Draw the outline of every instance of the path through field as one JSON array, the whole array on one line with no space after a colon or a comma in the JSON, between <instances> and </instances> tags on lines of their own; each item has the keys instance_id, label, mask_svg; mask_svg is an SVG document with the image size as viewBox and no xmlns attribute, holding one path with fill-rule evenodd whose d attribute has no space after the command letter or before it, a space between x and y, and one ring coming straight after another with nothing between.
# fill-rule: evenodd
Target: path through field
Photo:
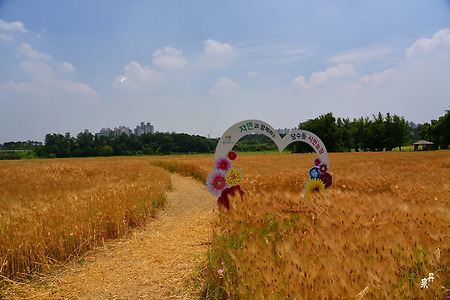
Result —
<instances>
[{"instance_id":1,"label":"path through field","mask_svg":"<svg viewBox=\"0 0 450 300\"><path fill-rule=\"evenodd\" d=\"M63 294L75 299L195 299L194 295L190 295L185 289L186 279L197 267L200 260L207 251L211 236L211 223L217 214L215 199L208 193L203 184L190 178L172 174L171 176L173 191L169 192L165 209L159 212L155 220L150 221L146 227L134 233L131 237L112 242L105 247L92 253L85 258L85 262L81 265L74 264L58 277L52 285Z\"/></svg>"}]
</instances>

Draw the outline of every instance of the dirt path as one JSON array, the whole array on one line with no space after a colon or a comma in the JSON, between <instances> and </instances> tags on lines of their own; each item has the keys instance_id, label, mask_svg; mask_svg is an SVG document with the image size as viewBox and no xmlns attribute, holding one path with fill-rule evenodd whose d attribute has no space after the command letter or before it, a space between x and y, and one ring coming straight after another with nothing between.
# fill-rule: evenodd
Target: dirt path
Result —
<instances>
[{"instance_id":1,"label":"dirt path","mask_svg":"<svg viewBox=\"0 0 450 300\"><path fill-rule=\"evenodd\" d=\"M174 190L168 193L168 197L165 209L159 212L155 220L153 220L144 228L134 233L131 237L110 243L106 247L92 253L85 258L85 262L81 267L75 264L57 277L53 287L74 299L195 299L194 295L189 295L189 291L185 291L186 279L196 268L199 261L207 251L211 230L211 223L216 216L217 211L214 197L209 194L203 184L190 178L172 174L171 179Z\"/></svg>"}]
</instances>

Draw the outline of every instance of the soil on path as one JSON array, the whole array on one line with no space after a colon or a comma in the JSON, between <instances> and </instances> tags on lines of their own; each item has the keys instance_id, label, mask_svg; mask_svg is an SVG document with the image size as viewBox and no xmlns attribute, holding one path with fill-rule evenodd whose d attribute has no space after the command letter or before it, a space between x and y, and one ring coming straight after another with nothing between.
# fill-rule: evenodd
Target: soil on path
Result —
<instances>
[{"instance_id":1,"label":"soil on path","mask_svg":"<svg viewBox=\"0 0 450 300\"><path fill-rule=\"evenodd\" d=\"M164 209L158 212L156 219L152 220L143 228L137 231L130 237L112 242L103 248L87 255L82 266L74 264L56 278L52 285L63 294L73 299L196 299L186 288L186 279L195 271L208 248L211 237L211 224L217 216L216 203L214 197L209 194L202 183L190 178L171 174L173 190L168 193L166 204Z\"/></svg>"}]
</instances>

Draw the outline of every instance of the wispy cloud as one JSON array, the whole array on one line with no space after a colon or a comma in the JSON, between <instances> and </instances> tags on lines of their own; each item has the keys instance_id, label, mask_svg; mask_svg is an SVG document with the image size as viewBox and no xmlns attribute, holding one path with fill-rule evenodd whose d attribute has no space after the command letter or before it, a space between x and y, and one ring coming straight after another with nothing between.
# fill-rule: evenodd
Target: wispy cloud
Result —
<instances>
[{"instance_id":1,"label":"wispy cloud","mask_svg":"<svg viewBox=\"0 0 450 300\"><path fill-rule=\"evenodd\" d=\"M215 40L209 39L203 41L204 49L199 62L200 69L213 70L218 70L223 69L229 67L232 63L236 56L235 50L230 44L217 41Z\"/></svg>"},{"instance_id":2,"label":"wispy cloud","mask_svg":"<svg viewBox=\"0 0 450 300\"><path fill-rule=\"evenodd\" d=\"M334 66L330 67L323 71L317 71L312 73L309 82L302 76L297 77L292 81L291 85L295 86L310 87L316 85L322 84L327 82L341 80L347 80L352 77L356 76L356 72L351 64L341 64Z\"/></svg>"},{"instance_id":3,"label":"wispy cloud","mask_svg":"<svg viewBox=\"0 0 450 300\"><path fill-rule=\"evenodd\" d=\"M239 85L238 83L233 81L226 77L221 77L215 83L213 88L209 90L210 95L221 96L231 96L232 92L237 89L238 89Z\"/></svg>"},{"instance_id":4,"label":"wispy cloud","mask_svg":"<svg viewBox=\"0 0 450 300\"><path fill-rule=\"evenodd\" d=\"M236 50L241 60L256 62L258 64L284 64L296 62L307 58L313 55L313 51L310 47L297 43L275 43L267 41L250 40L236 44Z\"/></svg>"},{"instance_id":5,"label":"wispy cloud","mask_svg":"<svg viewBox=\"0 0 450 300\"><path fill-rule=\"evenodd\" d=\"M124 89L131 90L135 89L139 90L143 89L145 90L151 88L151 87L160 83L165 79L165 75L162 73L151 69L147 66L143 66L136 61L132 61L127 65L123 67L124 74L119 76L115 78L113 85L114 87Z\"/></svg>"},{"instance_id":6,"label":"wispy cloud","mask_svg":"<svg viewBox=\"0 0 450 300\"><path fill-rule=\"evenodd\" d=\"M374 60L385 58L390 55L392 55L394 51L391 47L387 46L370 46L372 47L367 47L359 49L352 50L348 52L341 54L336 55L331 57L326 60L328 63L335 64L344 63L359 64Z\"/></svg>"},{"instance_id":7,"label":"wispy cloud","mask_svg":"<svg viewBox=\"0 0 450 300\"><path fill-rule=\"evenodd\" d=\"M64 62L57 65L58 70L62 72L72 72L76 71L76 68L71 63L67 62Z\"/></svg>"},{"instance_id":8,"label":"wispy cloud","mask_svg":"<svg viewBox=\"0 0 450 300\"><path fill-rule=\"evenodd\" d=\"M223 43L210 39L204 41L205 47L204 52L205 50L205 55L210 56L225 56L229 55L232 51L232 49L231 45L227 43Z\"/></svg>"},{"instance_id":9,"label":"wispy cloud","mask_svg":"<svg viewBox=\"0 0 450 300\"><path fill-rule=\"evenodd\" d=\"M13 32L21 32L26 33L27 31L25 28L25 26L22 22L18 21L12 22L5 22L4 20L0 19L0 30L4 31Z\"/></svg>"},{"instance_id":10,"label":"wispy cloud","mask_svg":"<svg viewBox=\"0 0 450 300\"><path fill-rule=\"evenodd\" d=\"M427 54L441 47L450 47L450 35L449 28L444 29L440 30L434 34L432 38L422 38L417 40L412 46L405 50L407 57L411 57L418 54Z\"/></svg>"},{"instance_id":11,"label":"wispy cloud","mask_svg":"<svg viewBox=\"0 0 450 300\"><path fill-rule=\"evenodd\" d=\"M162 49L156 50L158 51L153 52L153 62L156 66L167 69L177 69L183 67L187 65L187 59L183 55L183 49L177 49L167 46Z\"/></svg>"},{"instance_id":12,"label":"wispy cloud","mask_svg":"<svg viewBox=\"0 0 450 300\"><path fill-rule=\"evenodd\" d=\"M31 47L31 45L27 43L21 43L21 44L17 49L17 56L29 59L38 60L48 61L52 59L53 57L49 54L42 52L39 51Z\"/></svg>"},{"instance_id":13,"label":"wispy cloud","mask_svg":"<svg viewBox=\"0 0 450 300\"><path fill-rule=\"evenodd\" d=\"M450 35L447 28L439 31L430 38L420 38L404 51L396 53L396 64L378 72L365 73L365 66L370 60L379 58L386 54L388 56L392 55L387 48L381 47L367 51L359 49L334 57L328 61L339 63L323 70L312 72L309 79L303 75L296 76L291 82L292 96L307 99L312 103L319 103L323 108L324 112L330 111L340 116L349 116L347 111L350 107L353 116L364 116L379 111L389 112L401 115L412 121L421 122L432 119L434 115L448 107L448 95L450 95L450 87L448 79L450 75ZM352 63L361 65L358 72ZM340 63L345 61L350 63Z\"/></svg>"},{"instance_id":14,"label":"wispy cloud","mask_svg":"<svg viewBox=\"0 0 450 300\"><path fill-rule=\"evenodd\" d=\"M57 62L52 55L42 52L37 49L33 48L30 44L22 42L16 49L16 56L21 59L18 67L27 73L28 78L24 78L18 82L12 80L4 83L0 88L0 92L8 94L10 98L14 98L21 99L25 103L38 100L44 103L59 103L62 99L78 101L95 101L99 98L95 90L85 83L68 80L63 74L75 72L75 67L69 62ZM34 100L24 97L28 90L36 94Z\"/></svg>"},{"instance_id":15,"label":"wispy cloud","mask_svg":"<svg viewBox=\"0 0 450 300\"><path fill-rule=\"evenodd\" d=\"M0 19L0 39L6 40L10 40L10 41L14 39L14 35L18 33L25 33L28 31L25 29L25 25L22 22L18 21L10 22L6 22L2 19Z\"/></svg>"}]
</instances>

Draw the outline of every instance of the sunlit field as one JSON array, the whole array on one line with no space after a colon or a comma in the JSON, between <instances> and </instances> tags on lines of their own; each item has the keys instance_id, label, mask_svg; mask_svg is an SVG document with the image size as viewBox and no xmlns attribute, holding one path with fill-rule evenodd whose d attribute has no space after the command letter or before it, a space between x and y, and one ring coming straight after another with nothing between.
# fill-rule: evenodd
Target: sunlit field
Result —
<instances>
[{"instance_id":1,"label":"sunlit field","mask_svg":"<svg viewBox=\"0 0 450 300\"><path fill-rule=\"evenodd\" d=\"M244 177L241 187L247 194L246 198L233 197L229 211L222 210L217 223L213 225L211 247L198 271L191 274L190 287L198 290L202 299L328 299L345 298L378 299L445 298L450 291L450 219L449 196L450 152L446 151L424 152L330 153L330 171L333 175L333 184L325 194L316 194L307 202L301 196L316 154L239 154L232 166L241 169ZM0 265L2 284L48 270L53 266L78 257L95 246L127 233L153 215L155 208L162 205L165 193L170 187L169 171L191 176L204 183L213 168L213 155L67 159L0 162Z\"/></svg>"},{"instance_id":2,"label":"sunlit field","mask_svg":"<svg viewBox=\"0 0 450 300\"><path fill-rule=\"evenodd\" d=\"M445 298L450 291L450 256L449 252L450 218L449 196L450 152L446 151L421 152L339 153L330 155L330 171L333 175L334 182L325 195L318 195L306 202L301 196L315 155L293 154L239 155L233 165L243 172L244 180L241 186L249 195L244 199L234 197L229 212L223 211L213 230L212 246L204 265L194 277L193 285L200 288L202 297L210 299L318 299L359 298L378 299ZM211 156L159 157L160 165L170 170L192 175L204 181L214 166Z\"/></svg>"},{"instance_id":3,"label":"sunlit field","mask_svg":"<svg viewBox=\"0 0 450 300\"><path fill-rule=\"evenodd\" d=\"M170 178L167 171L150 165L148 159L134 158L87 158L83 159L68 159L13 161L0 161L0 287L13 280L18 280L49 269L54 266L78 257L95 246L128 233L154 214L157 208L163 204L165 193L170 187Z\"/></svg>"}]
</instances>

